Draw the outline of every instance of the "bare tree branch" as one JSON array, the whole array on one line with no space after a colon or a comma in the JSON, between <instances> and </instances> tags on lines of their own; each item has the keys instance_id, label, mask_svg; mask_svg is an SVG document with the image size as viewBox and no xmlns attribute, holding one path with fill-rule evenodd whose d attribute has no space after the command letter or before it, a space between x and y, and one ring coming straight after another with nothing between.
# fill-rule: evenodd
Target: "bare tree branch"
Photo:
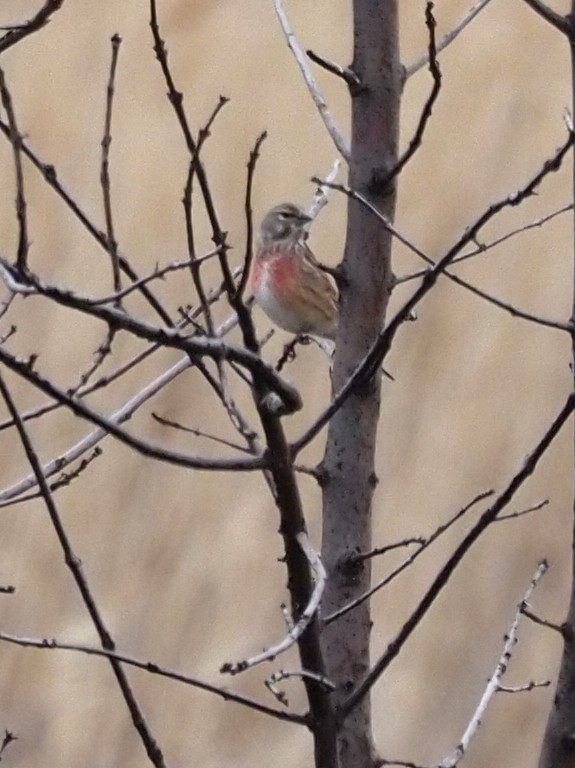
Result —
<instances>
[{"instance_id":1,"label":"bare tree branch","mask_svg":"<svg viewBox=\"0 0 575 768\"><path fill-rule=\"evenodd\" d=\"M395 658L423 617L427 612L461 561L475 542L512 500L517 491L534 471L539 461L545 453L575 408L575 393L571 393L559 413L541 439L527 457L520 469L490 507L484 513L458 546L435 578L418 605L397 635L390 643L363 681L349 697L342 708L341 716L345 717L367 693Z\"/></svg>"},{"instance_id":2,"label":"bare tree branch","mask_svg":"<svg viewBox=\"0 0 575 768\"><path fill-rule=\"evenodd\" d=\"M371 586L368 590L333 613L322 618L324 623L328 624L338 619L364 602L391 582L405 570L431 545L448 530L475 505L492 495L495 491L489 490L478 495L440 526L428 537L423 540L417 550L406 558L401 563L382 579ZM349 563L353 567L353 562L363 560L367 556L360 553ZM366 555L371 557L371 552Z\"/></svg>"},{"instance_id":3,"label":"bare tree branch","mask_svg":"<svg viewBox=\"0 0 575 768\"><path fill-rule=\"evenodd\" d=\"M517 638L519 622L522 614L522 606L529 601L534 590L541 579L548 569L547 563L543 560L539 565L532 579L523 599L518 606L514 620L505 638L504 647L494 672L490 678L477 707L464 732L458 745L450 756L445 758L441 764L441 768L454 768L467 753L471 742L479 729L486 710L494 694L501 690L501 681L507 670Z\"/></svg>"},{"instance_id":4,"label":"bare tree branch","mask_svg":"<svg viewBox=\"0 0 575 768\"><path fill-rule=\"evenodd\" d=\"M62 650L76 652L105 658L143 670L150 674L171 679L216 695L226 700L241 704L249 708L281 720L297 724L306 725L308 721L307 716L275 709L232 691L227 688L214 685L190 676L167 669L153 662L144 661L111 649L101 648L46 638L42 639L16 636L1 632L0 637L1 641L24 647L29 647L47 650Z\"/></svg>"},{"instance_id":5,"label":"bare tree branch","mask_svg":"<svg viewBox=\"0 0 575 768\"><path fill-rule=\"evenodd\" d=\"M274 7L287 43L297 62L309 92L323 121L328 133L341 156L349 163L350 151L348 144L336 124L312 73L305 55L292 29L284 9L282 0L274 0Z\"/></svg>"},{"instance_id":6,"label":"bare tree branch","mask_svg":"<svg viewBox=\"0 0 575 768\"><path fill-rule=\"evenodd\" d=\"M53 14L60 9L63 4L64 0L46 0L45 4L41 8L34 17L23 23L13 27L0 39L0 53L1 53L43 27L50 21Z\"/></svg>"},{"instance_id":7,"label":"bare tree branch","mask_svg":"<svg viewBox=\"0 0 575 768\"><path fill-rule=\"evenodd\" d=\"M241 445L209 433L197 428L185 426L167 418L163 417L156 413L152 413L152 417L161 425L185 432L189 434L206 439L241 452L250 453L249 449Z\"/></svg>"},{"instance_id":8,"label":"bare tree branch","mask_svg":"<svg viewBox=\"0 0 575 768\"><path fill-rule=\"evenodd\" d=\"M499 237L492 241L486 243L480 242L477 247L461 255L453 260L452 266L477 256L482 255L495 248L508 240L532 229L541 227L549 221L567 212L572 211L574 206L570 203L539 218L527 224L516 228ZM395 278L395 285L422 277L429 270L425 268L416 271L412 273ZM400 234L397 230L393 230L394 235L411 250L415 253L420 256L422 252L408 240ZM384 226L390 226L390 223L384 223ZM340 190L345 192L345 187ZM369 205L368 200L364 203ZM359 200L361 196L355 199Z\"/></svg>"},{"instance_id":9,"label":"bare tree branch","mask_svg":"<svg viewBox=\"0 0 575 768\"><path fill-rule=\"evenodd\" d=\"M316 53L312 50L308 49L305 54L315 63L323 68L327 71L341 78L347 85L352 95L358 94L362 89L362 85L360 80L350 67L344 67Z\"/></svg>"},{"instance_id":10,"label":"bare tree branch","mask_svg":"<svg viewBox=\"0 0 575 768\"><path fill-rule=\"evenodd\" d=\"M379 368L391 346L395 333L410 315L412 311L431 289L439 277L463 248L474 239L485 224L506 208L518 205L529 196L533 195L540 184L549 173L557 171L561 165L563 159L575 142L575 133L570 132L566 141L525 186L516 192L490 206L465 232L458 240L424 277L421 284L399 310L379 335L367 353L333 398L331 403L316 420L292 445L292 450L295 456L310 442L314 439L359 384L372 376Z\"/></svg>"},{"instance_id":11,"label":"bare tree branch","mask_svg":"<svg viewBox=\"0 0 575 768\"><path fill-rule=\"evenodd\" d=\"M388 184L399 175L421 145L427 124L431 116L433 107L441 90L441 74L436 55L437 53L435 37L436 22L433 13L433 2L426 2L425 18L429 36L428 54L429 66L433 81L432 89L422 110L416 130L407 148L391 171L385 178L384 184Z\"/></svg>"},{"instance_id":12,"label":"bare tree branch","mask_svg":"<svg viewBox=\"0 0 575 768\"><path fill-rule=\"evenodd\" d=\"M257 139L250 155L247 167L248 172L247 177L245 203L244 207L246 220L246 246L245 250L243 272L237 290L237 297L241 300L245 291L251 267L253 251L253 217L251 201L252 195L253 179L261 145L267 137L267 132L264 131Z\"/></svg>"},{"instance_id":13,"label":"bare tree branch","mask_svg":"<svg viewBox=\"0 0 575 768\"><path fill-rule=\"evenodd\" d=\"M21 151L32 163L40 173L49 186L53 189L101 247L107 254L107 237L89 218L72 195L68 193L58 179L56 170L54 166L43 162L26 143L21 137L20 142ZM141 285L140 292L158 315L169 326L173 324L171 318L146 285ZM138 280L138 276L125 257L120 254L119 262L123 272L133 281ZM0 131L10 140L10 126L0 119Z\"/></svg>"},{"instance_id":14,"label":"bare tree branch","mask_svg":"<svg viewBox=\"0 0 575 768\"><path fill-rule=\"evenodd\" d=\"M570 25L567 18L557 13L540 0L525 0L523 1L540 16L553 26L566 35L569 36L570 32Z\"/></svg>"},{"instance_id":15,"label":"bare tree branch","mask_svg":"<svg viewBox=\"0 0 575 768\"><path fill-rule=\"evenodd\" d=\"M16 179L16 211L19 228L19 234L16 263L17 268L22 273L26 271L29 246L26 206L24 191L24 182L21 157L21 137L17 125L11 97L5 78L4 72L0 67L0 95L2 103L6 112L8 121L10 142L12 146Z\"/></svg>"},{"instance_id":16,"label":"bare tree branch","mask_svg":"<svg viewBox=\"0 0 575 768\"><path fill-rule=\"evenodd\" d=\"M116 34L111 38L112 48L112 54L109 77L107 88L106 109L104 136L102 142L101 173L100 178L103 196L103 200L107 234L107 247L111 260L113 280L113 290L117 295L122 290L120 266L118 255L118 245L115 237L112 208L111 193L111 184L109 170L109 152L112 139L111 134L112 110L115 87L115 77L121 37ZM121 299L115 301L117 308L121 307Z\"/></svg>"},{"instance_id":17,"label":"bare tree branch","mask_svg":"<svg viewBox=\"0 0 575 768\"><path fill-rule=\"evenodd\" d=\"M566 332L571 334L572 328L570 321L559 321L524 311L486 292L460 277L446 268L442 274L452 282L468 291L514 316L543 326ZM436 262L432 259L421 249L401 234L397 228L362 195L345 185L329 183L326 179L324 184L345 194L352 199L356 200L376 217L388 231L392 233L398 240L429 265L429 267L400 280L396 280L395 284L417 277L422 277L427 274L436 266ZM559 213L557 212L517 230L501 238L492 245L502 242L512 235L540 225ZM481 248L451 260L453 265L481 252ZM566 206L561 212L570 209L574 206Z\"/></svg>"},{"instance_id":18,"label":"bare tree branch","mask_svg":"<svg viewBox=\"0 0 575 768\"><path fill-rule=\"evenodd\" d=\"M155 458L178 466L217 471L221 470L234 471L256 470L266 466L265 461L260 457L229 459L212 459L190 455L170 450L143 440L119 427L117 422L98 413L78 399L70 396L64 391L57 387L48 379L35 372L30 366L28 361L24 361L10 354L0 347L0 361L19 376L33 384L36 388L65 405L74 413L100 427L103 432L102 436L108 434L114 436L121 442L145 456Z\"/></svg>"},{"instance_id":19,"label":"bare tree branch","mask_svg":"<svg viewBox=\"0 0 575 768\"><path fill-rule=\"evenodd\" d=\"M103 648L111 651L115 650L114 642L104 622L82 569L81 561L73 550L45 477L39 460L11 395L0 372L0 393L15 423L23 449L36 478L53 527L57 536L66 563L71 573L102 644ZM166 768L166 764L161 750L158 746L149 729L143 714L137 702L121 664L116 659L110 658L112 668L122 694L131 716L133 724L140 737L149 759L156 768Z\"/></svg>"},{"instance_id":20,"label":"bare tree branch","mask_svg":"<svg viewBox=\"0 0 575 768\"><path fill-rule=\"evenodd\" d=\"M190 269L192 278L203 312L208 334L212 335L214 325L209 302L206 296L200 269L201 259L197 257L195 243L192 210L192 196L193 180L201 150L210 133L212 125L220 112L229 101L226 97L220 96L217 104L204 127L200 129L197 146L189 164L188 173L182 202L184 207L188 248L190 259ZM214 253L218 254L217 247Z\"/></svg>"},{"instance_id":21,"label":"bare tree branch","mask_svg":"<svg viewBox=\"0 0 575 768\"><path fill-rule=\"evenodd\" d=\"M436 46L436 53L438 54L448 46L468 25L491 0L479 0L462 18L453 29L443 36ZM405 67L404 76L406 80L429 63L430 59L429 52L410 65Z\"/></svg>"},{"instance_id":22,"label":"bare tree branch","mask_svg":"<svg viewBox=\"0 0 575 768\"><path fill-rule=\"evenodd\" d=\"M522 606L522 613L534 623L545 628L550 629L558 633L563 637L564 631L564 627L560 625L554 623L541 618L535 614L528 608L527 603Z\"/></svg>"},{"instance_id":23,"label":"bare tree branch","mask_svg":"<svg viewBox=\"0 0 575 768\"><path fill-rule=\"evenodd\" d=\"M265 650L261 654L239 662L227 662L222 665L220 672L235 675L261 663L272 660L292 647L301 637L316 614L324 591L327 576L319 555L312 547L306 532L302 531L296 534L296 538L314 573L315 579L315 585L309 601L295 623L290 627L287 635L280 643ZM317 674L312 679L317 682Z\"/></svg>"},{"instance_id":24,"label":"bare tree branch","mask_svg":"<svg viewBox=\"0 0 575 768\"><path fill-rule=\"evenodd\" d=\"M228 298L232 297L236 291L231 270L227 257L228 246L227 241L227 234L221 227L219 221L205 168L198 151L198 144L192 134L183 104L183 94L177 90L168 62L167 50L160 33L156 4L156 0L150 0L150 26L154 43L154 51L161 68L168 90L168 98L173 108L187 148L194 165L194 170L199 182L200 189L212 231L212 240L218 251L218 256Z\"/></svg>"}]
</instances>

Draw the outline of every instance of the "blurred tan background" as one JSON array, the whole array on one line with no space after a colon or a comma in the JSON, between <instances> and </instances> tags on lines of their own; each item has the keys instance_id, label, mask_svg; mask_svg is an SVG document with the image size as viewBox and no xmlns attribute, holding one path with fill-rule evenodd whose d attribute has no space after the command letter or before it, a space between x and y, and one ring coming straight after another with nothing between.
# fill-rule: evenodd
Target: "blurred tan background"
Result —
<instances>
[{"instance_id":1,"label":"blurred tan background","mask_svg":"<svg viewBox=\"0 0 575 768\"><path fill-rule=\"evenodd\" d=\"M216 683L225 683L274 705L262 683L271 665L234 680L221 680L217 669L279 639L284 631L280 602L286 598L277 515L261 476L201 474L154 463L109 440L103 456L57 498L68 532L119 649ZM444 281L418 309L418 320L400 331L388 362L396 383L385 382L377 470L381 480L374 499L375 543L381 545L411 535L426 535L482 490L503 488L559 410L570 388L568 337L509 316ZM46 29L0 56L14 99L20 130L100 228L104 228L98 168L112 34L121 35L111 154L116 233L121 248L141 274L187 253L181 200L186 171L186 153L151 46L147 3L68 0ZM444 85L421 150L401 178L397 223L402 232L437 258L490 203L517 190L566 137L561 112L570 104L568 47L559 36L521 2L493 2L440 58ZM566 428L514 504L514 510L549 497L545 511L497 526L482 538L373 694L374 729L382 755L434 764L456 745L501 652L503 637L539 559L549 557L552 568L533 600L537 612L553 620L562 621L568 591L572 479L570 427ZM215 125L204 155L222 224L230 232L234 263L241 263L244 241L243 197L248 154L259 132L269 130L255 179L255 215L284 198L306 203L314 191L309 177L326 174L336 156L279 29L271 1L159 0L160 20L174 74L195 130L204 123L221 93L232 98ZM52 765L89 768L138 767L147 762L106 662L66 652L27 650L0 645L0 725L20 737L5 753L5 765L17 768ZM169 766L244 767L265 763L285 768L312 764L311 740L305 729L271 720L191 688L129 670L136 693ZM0 584L15 584L15 596L0 595L2 631L95 644L96 636L70 577L41 502L0 509ZM566 320L571 303L572 251L569 217L562 217L460 267L460 275L523 309ZM104 254L32 169L26 165L32 268L48 280L94 294L110 290L109 266ZM101 327L34 299L17 300L11 314L20 331L8 346L21 354L40 353L38 368L66 387L75 383L105 335ZM553 690L496 698L467 759L468 768L499 763L512 767L535 765ZM462 523L389 590L374 599L373 658L384 648L470 522ZM344 64L351 58L351 4L329 0L292 0L287 9L302 44ZM231 436L199 376L189 372L153 401L152 408L165 416ZM524 623L506 683L555 678L561 646L553 634ZM285 426L296 437L328 401L328 370L319 349L305 348L286 372L303 393L305 408ZM571 201L570 161L526 204L501 216L483 234L487 241ZM336 195L313 227L312 245L319 258L335 265L342 256L345 202ZM11 151L4 140L0 144L0 253L13 258L17 240ZM90 430L79 420L56 413L30 429L44 461ZM156 357L91 402L110 412L177 357ZM401 2L401 51L407 65L427 47L422 3ZM130 423L129 428L173 447L214 454L215 446L153 425L148 407ZM402 142L409 141L431 81L423 70L406 83L402 113ZM0 488L29 473L14 434L1 432ZM320 71L316 74L338 122L347 132L349 103L341 83ZM189 277L182 271L155 288L171 310L193 298ZM441 35L467 11L470 0L440 0L435 5ZM312 480L300 479L311 531L318 545L320 497ZM40 3L1 0L0 26L32 16ZM44 401L10 374L7 378L22 409ZM420 266L404 249L396 248L394 268L398 276ZM120 336L113 345L118 363L142 346ZM210 249L209 233L198 205L198 247ZM265 351L273 362L288 337L278 332ZM304 454L308 465L322 457L323 435ZM293 707L304 707L296 685L285 685ZM410 282L396 291L394 306L414 288ZM375 576L386 574L392 558L376 563ZM132 302L134 312L153 317L140 301ZM298 665L294 655L272 668ZM262 333L268 321L256 314Z\"/></svg>"}]
</instances>

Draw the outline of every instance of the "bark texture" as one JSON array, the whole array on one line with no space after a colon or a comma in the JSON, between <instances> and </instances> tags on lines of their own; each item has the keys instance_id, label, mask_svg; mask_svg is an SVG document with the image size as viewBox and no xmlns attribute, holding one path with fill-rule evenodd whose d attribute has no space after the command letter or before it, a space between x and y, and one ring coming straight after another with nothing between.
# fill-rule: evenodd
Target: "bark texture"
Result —
<instances>
[{"instance_id":1,"label":"bark texture","mask_svg":"<svg viewBox=\"0 0 575 768\"><path fill-rule=\"evenodd\" d=\"M350 566L350 558L371 548L371 505L375 486L374 459L380 403L380 379L379 375L353 393L331 420L323 466L325 482L324 495L322 554L328 573L328 585L321 609L324 617L345 605L370 587L370 562ZM352 140L349 184L392 220L395 204L395 185L387 183L386 178L397 159L398 132L401 83L398 43L397 0L354 0L354 55L352 68L361 81L361 88L352 94ZM343 272L346 284L342 291L341 322L333 373L333 391L340 388L368 349L384 323L391 282L391 239L378 220L356 202L350 199ZM336 709L368 671L371 622L368 602L325 627L322 637L328 677L338 685L333 696ZM376 758L372 737L370 702L367 696L338 727L338 761L341 768L373 768Z\"/></svg>"},{"instance_id":2,"label":"bark texture","mask_svg":"<svg viewBox=\"0 0 575 768\"><path fill-rule=\"evenodd\" d=\"M572 556L572 569L570 602L566 621L562 628L564 645L556 692L546 727L539 762L539 768L575 768L575 501L574 499L573 517ZM573 103L575 107L575 0L572 1L571 15L564 18L569 25L568 37L570 42ZM575 332L572 332L572 366L575 387ZM574 275L573 302L571 320L575 327L575 254L574 256ZM573 190L575 196L575 162L573 172ZM575 434L574 436L574 457L575 455Z\"/></svg>"}]
</instances>

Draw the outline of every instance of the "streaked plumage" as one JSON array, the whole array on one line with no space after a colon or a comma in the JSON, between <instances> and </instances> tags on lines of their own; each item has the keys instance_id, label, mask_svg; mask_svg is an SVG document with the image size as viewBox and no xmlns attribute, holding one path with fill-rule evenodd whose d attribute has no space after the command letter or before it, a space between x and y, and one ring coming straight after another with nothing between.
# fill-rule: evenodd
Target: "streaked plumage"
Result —
<instances>
[{"instance_id":1,"label":"streaked plumage","mask_svg":"<svg viewBox=\"0 0 575 768\"><path fill-rule=\"evenodd\" d=\"M263 219L258 240L251 279L252 290L258 303L269 318L282 329L295 334L309 334L331 339L335 338L338 321L338 300L337 293L329 277L320 269L315 258L306 243L307 233L305 229L311 218L292 203L284 203L271 209Z\"/></svg>"}]
</instances>

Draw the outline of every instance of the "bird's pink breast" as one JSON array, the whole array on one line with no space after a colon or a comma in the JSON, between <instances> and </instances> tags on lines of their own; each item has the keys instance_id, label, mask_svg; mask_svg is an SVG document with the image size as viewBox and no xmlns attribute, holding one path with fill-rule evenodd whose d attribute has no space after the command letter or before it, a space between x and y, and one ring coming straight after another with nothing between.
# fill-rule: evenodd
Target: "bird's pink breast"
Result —
<instances>
[{"instance_id":1,"label":"bird's pink breast","mask_svg":"<svg viewBox=\"0 0 575 768\"><path fill-rule=\"evenodd\" d=\"M292 285L296 278L297 264L294 258L288 254L280 254L276 251L272 250L259 253L254 266L252 281L253 288L255 292L264 287L268 290L275 292L286 288Z\"/></svg>"}]
</instances>

